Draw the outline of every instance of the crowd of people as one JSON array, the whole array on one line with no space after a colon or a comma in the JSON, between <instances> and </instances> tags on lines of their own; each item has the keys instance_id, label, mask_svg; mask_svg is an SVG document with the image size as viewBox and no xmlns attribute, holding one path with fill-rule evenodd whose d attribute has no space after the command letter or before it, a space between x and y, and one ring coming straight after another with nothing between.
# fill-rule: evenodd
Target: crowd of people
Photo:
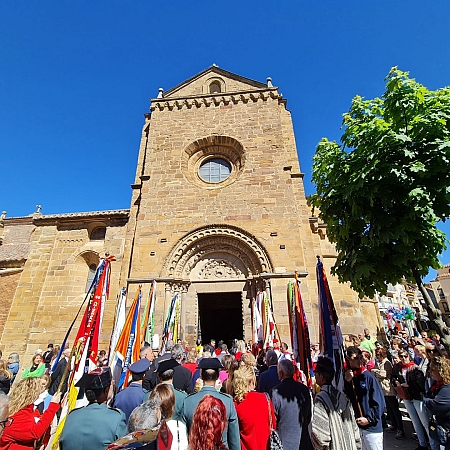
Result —
<instances>
[{"instance_id":1,"label":"crowd of people","mask_svg":"<svg viewBox=\"0 0 450 450\"><path fill-rule=\"evenodd\" d=\"M264 450L268 448L281 448L285 450L382 450L384 432L393 432L398 440L406 437L399 402L404 404L416 433L417 450L450 450L447 434L450 429L450 360L437 334L410 336L408 331L393 330L387 341L376 341L366 329L357 336L349 335L344 338L344 365L342 377L337 376L334 362L321 354L320 346L316 343L311 346L311 357L314 373L312 390L287 344L274 339L272 347L235 340L228 345L221 341L203 345L199 341L191 350L183 343L165 342L163 355L146 344L141 348L139 360L130 365L131 380L121 391L115 388L106 352L99 352L98 368L84 375L75 385L80 389L79 398L86 398L87 405L62 416L61 403L67 391L67 375L71 368L71 350L65 349L57 362L58 349L50 344L45 352L37 351L28 366L21 373L18 353L11 353L5 363L0 352L0 450L33 449L50 448L53 439L58 439L59 448L65 450L140 448L146 449L209 450L227 449ZM65 420L61 434L55 437L56 423Z\"/></svg>"}]
</instances>

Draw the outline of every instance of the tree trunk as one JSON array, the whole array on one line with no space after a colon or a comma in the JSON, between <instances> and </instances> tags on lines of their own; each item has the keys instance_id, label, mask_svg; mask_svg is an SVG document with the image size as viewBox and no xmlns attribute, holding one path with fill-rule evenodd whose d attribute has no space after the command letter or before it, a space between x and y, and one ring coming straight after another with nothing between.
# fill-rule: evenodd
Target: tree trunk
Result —
<instances>
[{"instance_id":1,"label":"tree trunk","mask_svg":"<svg viewBox=\"0 0 450 450\"><path fill-rule=\"evenodd\" d=\"M450 351L450 330L444 322L442 318L442 314L440 310L435 307L424 285L423 285L421 277L417 269L413 266L412 272L418 288L420 292L421 292L426 304L426 309L428 313L429 319L433 321L441 338L441 340L447 351Z\"/></svg>"}]
</instances>

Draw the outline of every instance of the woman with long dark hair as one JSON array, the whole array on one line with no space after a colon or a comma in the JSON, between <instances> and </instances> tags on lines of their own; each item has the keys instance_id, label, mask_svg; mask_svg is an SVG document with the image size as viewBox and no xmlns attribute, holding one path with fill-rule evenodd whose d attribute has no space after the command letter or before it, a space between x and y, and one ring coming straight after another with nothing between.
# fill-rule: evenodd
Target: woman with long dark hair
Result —
<instances>
[{"instance_id":1,"label":"woman with long dark hair","mask_svg":"<svg viewBox=\"0 0 450 450\"><path fill-rule=\"evenodd\" d=\"M34 355L31 361L31 366L25 369L25 370L22 376L22 379L29 377L35 377L39 378L43 375L44 375L46 371L46 367L44 363L40 354L35 354L37 355Z\"/></svg>"},{"instance_id":2,"label":"woman with long dark hair","mask_svg":"<svg viewBox=\"0 0 450 450\"><path fill-rule=\"evenodd\" d=\"M196 408L189 434L189 450L226 450L227 448L222 441L222 437L227 421L227 412L224 403L220 400L208 394L203 397Z\"/></svg>"},{"instance_id":3,"label":"woman with long dark hair","mask_svg":"<svg viewBox=\"0 0 450 450\"><path fill-rule=\"evenodd\" d=\"M158 438L158 449L169 448L172 450L185 450L188 448L187 437L187 431L186 426L182 421L172 419L174 413L176 400L173 387L165 383L160 383L154 387L148 400L155 400L159 405L161 412L163 418L161 422L160 431ZM171 445L169 445L169 441L171 441Z\"/></svg>"}]
</instances>

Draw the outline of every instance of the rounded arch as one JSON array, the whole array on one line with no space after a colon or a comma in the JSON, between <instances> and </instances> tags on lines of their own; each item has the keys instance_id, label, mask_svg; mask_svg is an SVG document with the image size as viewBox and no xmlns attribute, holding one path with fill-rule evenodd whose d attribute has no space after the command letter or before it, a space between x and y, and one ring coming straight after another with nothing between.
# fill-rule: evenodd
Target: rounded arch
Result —
<instances>
[{"instance_id":1,"label":"rounded arch","mask_svg":"<svg viewBox=\"0 0 450 450\"><path fill-rule=\"evenodd\" d=\"M243 269L239 272L246 277L266 272L272 272L272 264L269 255L261 243L251 234L237 227L226 225L210 225L195 229L180 239L170 252L166 259L161 273L161 277L174 277L179 278L190 277L191 271L200 260L210 255L227 255L239 262L239 266Z\"/></svg>"}]
</instances>

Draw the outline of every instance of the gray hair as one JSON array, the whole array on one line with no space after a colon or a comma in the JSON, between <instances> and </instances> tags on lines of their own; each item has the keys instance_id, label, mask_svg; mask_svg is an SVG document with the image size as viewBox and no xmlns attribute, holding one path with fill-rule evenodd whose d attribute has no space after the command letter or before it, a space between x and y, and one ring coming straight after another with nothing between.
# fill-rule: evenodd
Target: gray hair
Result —
<instances>
[{"instance_id":1,"label":"gray hair","mask_svg":"<svg viewBox=\"0 0 450 450\"><path fill-rule=\"evenodd\" d=\"M276 365L278 361L278 356L275 351L271 350L269 350L266 354L266 361L268 366Z\"/></svg>"},{"instance_id":2,"label":"gray hair","mask_svg":"<svg viewBox=\"0 0 450 450\"><path fill-rule=\"evenodd\" d=\"M295 368L291 360L285 359L283 359L278 362L278 371L283 373L284 374L286 378L292 378L294 374L295 370Z\"/></svg>"},{"instance_id":3,"label":"gray hair","mask_svg":"<svg viewBox=\"0 0 450 450\"><path fill-rule=\"evenodd\" d=\"M140 357L141 359L145 358L148 352L153 351L150 346L145 346L140 349Z\"/></svg>"},{"instance_id":4,"label":"gray hair","mask_svg":"<svg viewBox=\"0 0 450 450\"><path fill-rule=\"evenodd\" d=\"M174 344L173 340L169 340L166 344L165 348L166 352L171 352L172 348L173 350Z\"/></svg>"},{"instance_id":5,"label":"gray hair","mask_svg":"<svg viewBox=\"0 0 450 450\"><path fill-rule=\"evenodd\" d=\"M128 432L133 432L138 430L151 429L155 428L158 424L160 419L160 408L159 404L156 400L152 399L145 402L134 409L131 414L128 421Z\"/></svg>"},{"instance_id":6,"label":"gray hair","mask_svg":"<svg viewBox=\"0 0 450 450\"><path fill-rule=\"evenodd\" d=\"M9 355L9 359L10 357L14 363L19 363L19 354L14 352Z\"/></svg>"},{"instance_id":7,"label":"gray hair","mask_svg":"<svg viewBox=\"0 0 450 450\"><path fill-rule=\"evenodd\" d=\"M176 360L176 361L180 360L178 359L183 356L185 351L184 350L181 344L177 344L172 348L171 353L172 358Z\"/></svg>"}]
</instances>

